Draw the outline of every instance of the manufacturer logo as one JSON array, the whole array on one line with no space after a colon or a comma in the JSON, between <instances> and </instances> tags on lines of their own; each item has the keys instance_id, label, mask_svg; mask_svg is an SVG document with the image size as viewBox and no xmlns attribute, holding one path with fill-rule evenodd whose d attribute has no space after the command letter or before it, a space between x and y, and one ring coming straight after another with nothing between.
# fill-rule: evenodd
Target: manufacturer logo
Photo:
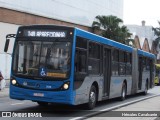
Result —
<instances>
[{"instance_id":1,"label":"manufacturer logo","mask_svg":"<svg viewBox=\"0 0 160 120\"><path fill-rule=\"evenodd\" d=\"M40 84L36 84L36 88L40 88Z\"/></svg>"}]
</instances>

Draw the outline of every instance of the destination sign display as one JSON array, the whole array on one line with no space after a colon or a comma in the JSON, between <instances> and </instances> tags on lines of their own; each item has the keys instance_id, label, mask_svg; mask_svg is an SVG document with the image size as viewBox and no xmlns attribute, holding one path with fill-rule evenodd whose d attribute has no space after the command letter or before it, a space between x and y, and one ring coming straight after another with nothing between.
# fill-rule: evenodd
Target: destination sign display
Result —
<instances>
[{"instance_id":1,"label":"destination sign display","mask_svg":"<svg viewBox=\"0 0 160 120\"><path fill-rule=\"evenodd\" d=\"M60 38L65 38L67 34L67 32L65 31L55 31L41 30L24 30L24 36L31 37L51 37L55 38L53 37Z\"/></svg>"}]
</instances>

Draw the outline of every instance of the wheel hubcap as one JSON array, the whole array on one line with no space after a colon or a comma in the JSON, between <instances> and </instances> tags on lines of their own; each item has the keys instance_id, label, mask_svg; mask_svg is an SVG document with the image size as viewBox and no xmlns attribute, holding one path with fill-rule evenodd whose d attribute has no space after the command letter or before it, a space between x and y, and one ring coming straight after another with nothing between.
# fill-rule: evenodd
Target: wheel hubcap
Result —
<instances>
[{"instance_id":1,"label":"wheel hubcap","mask_svg":"<svg viewBox=\"0 0 160 120\"><path fill-rule=\"evenodd\" d=\"M123 97L125 97L125 89L124 87L122 94Z\"/></svg>"},{"instance_id":2,"label":"wheel hubcap","mask_svg":"<svg viewBox=\"0 0 160 120\"><path fill-rule=\"evenodd\" d=\"M95 97L95 92L92 91L90 94L90 99L91 103L94 103L96 98Z\"/></svg>"}]
</instances>

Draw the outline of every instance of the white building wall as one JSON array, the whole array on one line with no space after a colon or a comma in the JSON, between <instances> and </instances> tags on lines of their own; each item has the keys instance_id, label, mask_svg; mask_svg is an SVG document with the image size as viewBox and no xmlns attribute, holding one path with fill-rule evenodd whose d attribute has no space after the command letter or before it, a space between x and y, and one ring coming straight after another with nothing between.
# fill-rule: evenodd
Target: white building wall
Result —
<instances>
[{"instance_id":1,"label":"white building wall","mask_svg":"<svg viewBox=\"0 0 160 120\"><path fill-rule=\"evenodd\" d=\"M135 35L139 35L138 36L140 40L140 44L142 48L145 38L147 38L148 39L150 50L152 45L153 40L155 40L154 32L152 30L152 26L146 26L132 25L126 25L129 30L133 35L133 39L135 36Z\"/></svg>"},{"instance_id":2,"label":"white building wall","mask_svg":"<svg viewBox=\"0 0 160 120\"><path fill-rule=\"evenodd\" d=\"M7 53L8 54L4 53L4 48L6 39L6 35L9 34L15 34L17 30L18 26L19 25L16 25L5 23L0 22L0 68L2 72L5 79L9 79L10 77L11 60L12 57L11 56L13 48L14 40L15 39L11 39L10 42L9 48Z\"/></svg>"},{"instance_id":3,"label":"white building wall","mask_svg":"<svg viewBox=\"0 0 160 120\"><path fill-rule=\"evenodd\" d=\"M114 15L122 19L123 19L123 0L0 0L0 7L18 11L32 14L40 16L64 21L78 24L90 27L95 19L96 15ZM17 29L18 25L11 24L5 23L0 22L0 68L4 74L5 79L7 79L10 77L10 73L11 61L12 57L11 57L13 46L14 41L12 40L11 40L9 48L8 54L7 54L3 52L7 34L16 34Z\"/></svg>"},{"instance_id":4,"label":"white building wall","mask_svg":"<svg viewBox=\"0 0 160 120\"><path fill-rule=\"evenodd\" d=\"M72 23L76 23L81 25L90 26L92 25L92 23L97 15L114 15L122 19L123 19L123 0L0 0L0 7L2 7L19 11L29 13L46 17L60 20L67 21Z\"/></svg>"}]
</instances>

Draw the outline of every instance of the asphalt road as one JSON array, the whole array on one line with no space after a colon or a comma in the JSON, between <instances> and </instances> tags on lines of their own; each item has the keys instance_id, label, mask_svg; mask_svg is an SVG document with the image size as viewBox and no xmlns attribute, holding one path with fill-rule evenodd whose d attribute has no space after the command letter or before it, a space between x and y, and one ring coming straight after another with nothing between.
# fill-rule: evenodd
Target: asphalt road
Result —
<instances>
[{"instance_id":1,"label":"asphalt road","mask_svg":"<svg viewBox=\"0 0 160 120\"><path fill-rule=\"evenodd\" d=\"M141 101L145 99L148 99L148 97L152 97L158 95L160 90L160 88L159 86L155 86L152 90L149 90L149 92L146 96L138 94L133 96L128 96L126 100L124 101L119 101L118 99L114 99L108 100L101 102L98 103L95 109L91 111L85 110L85 106L84 105L78 106L71 106L65 105L51 104L46 107L44 107L38 106L38 104L31 101L25 101L13 100L7 97L0 98L0 111L5 112L5 111L10 112L10 111L21 114L20 117L23 113L24 116L22 117L25 117L25 114L32 113L41 113L36 115L38 116L39 115L43 117L41 118L33 118L32 116L29 118L23 118L23 119L36 120L46 120L44 119L51 120L60 120L73 119L71 120L83 119L85 115L86 116L92 115L100 111L107 111L119 108L126 105L131 104L136 102ZM15 116L16 117L8 118L10 117L4 118L0 118L0 120L13 120L22 119L21 117L16 118L17 113ZM0 114L2 114L1 112Z\"/></svg>"}]
</instances>

